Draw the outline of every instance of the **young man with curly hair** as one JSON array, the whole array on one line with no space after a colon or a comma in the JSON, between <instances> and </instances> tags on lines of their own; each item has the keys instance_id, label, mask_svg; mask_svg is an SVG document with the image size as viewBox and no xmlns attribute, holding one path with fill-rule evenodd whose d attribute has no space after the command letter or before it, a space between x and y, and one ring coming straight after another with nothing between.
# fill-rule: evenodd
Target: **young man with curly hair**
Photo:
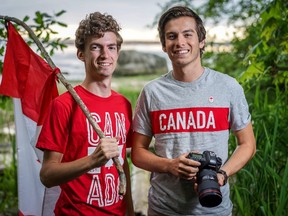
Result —
<instances>
[{"instance_id":1,"label":"young man with curly hair","mask_svg":"<svg viewBox=\"0 0 288 216\"><path fill-rule=\"evenodd\" d=\"M39 136L37 147L44 151L44 157L40 177L43 184L47 187L60 185L61 192L54 211L56 215L92 215L134 215L130 187L130 177L126 154L126 148L131 146L130 136L131 132L132 111L130 102L123 96L111 89L111 81L116 65L123 40L119 32L121 28L112 16L96 12L88 15L80 23L76 33L75 43L77 50L77 56L85 66L86 76L82 83L74 88L87 107L93 117L105 134L105 138L100 138L93 129L80 108L68 92L61 95L53 101L47 118ZM123 196L118 194L119 178L117 170L112 160L113 157L118 157L125 170L127 182L127 193Z\"/></svg>"}]
</instances>

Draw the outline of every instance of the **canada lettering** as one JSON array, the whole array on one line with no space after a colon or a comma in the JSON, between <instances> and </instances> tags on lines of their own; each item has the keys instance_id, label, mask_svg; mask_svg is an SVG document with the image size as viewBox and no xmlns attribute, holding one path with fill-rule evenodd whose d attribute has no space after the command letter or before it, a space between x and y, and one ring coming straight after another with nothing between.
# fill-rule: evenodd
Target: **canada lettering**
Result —
<instances>
[{"instance_id":1,"label":"canada lettering","mask_svg":"<svg viewBox=\"0 0 288 216\"><path fill-rule=\"evenodd\" d=\"M151 112L152 126L154 134L163 133L180 132L199 132L218 131L225 130L229 129L229 123L228 118L229 112L229 108L222 107L218 108L210 107L199 107L195 108L185 108L166 110L159 110Z\"/></svg>"},{"instance_id":2,"label":"canada lettering","mask_svg":"<svg viewBox=\"0 0 288 216\"><path fill-rule=\"evenodd\" d=\"M87 198L87 203L93 205L97 205L101 207L108 206L110 206L118 202L121 198L122 200L123 196L119 195L118 191L119 189L119 178L118 181L118 185L115 185L115 178L116 177L111 174L106 174L105 179L104 190L101 189L100 181L98 175L93 175L93 178L90 187L89 194Z\"/></svg>"},{"instance_id":3,"label":"canada lettering","mask_svg":"<svg viewBox=\"0 0 288 216\"><path fill-rule=\"evenodd\" d=\"M167 116L166 114L162 114L159 116L160 128L161 131L170 130L181 130L179 129L189 130L190 128L197 129L201 129L205 128L207 129L211 128L215 129L215 119L212 111L209 112L208 116L206 116L205 112L201 111L196 111L196 113L195 118L192 111L188 112L188 116L186 112L180 113L181 112L171 113Z\"/></svg>"},{"instance_id":4,"label":"canada lettering","mask_svg":"<svg viewBox=\"0 0 288 216\"><path fill-rule=\"evenodd\" d=\"M125 116L123 113L119 113L115 112L113 116L110 112L105 112L105 118L103 119L96 113L90 113L93 118L98 124L103 121L104 123L103 134L104 132L105 137L119 137L121 138L121 142L124 143L126 142L126 133L125 120ZM86 121L88 134L88 140L89 144L93 146L97 146L100 140L100 139L98 135L94 130L92 126L87 119Z\"/></svg>"}]
</instances>

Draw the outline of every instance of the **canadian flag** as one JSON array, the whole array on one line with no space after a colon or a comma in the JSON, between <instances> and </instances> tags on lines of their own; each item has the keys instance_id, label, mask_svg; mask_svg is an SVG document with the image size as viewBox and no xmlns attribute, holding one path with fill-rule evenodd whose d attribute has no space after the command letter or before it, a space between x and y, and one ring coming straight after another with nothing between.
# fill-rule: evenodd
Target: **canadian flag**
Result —
<instances>
[{"instance_id":1,"label":"canadian flag","mask_svg":"<svg viewBox=\"0 0 288 216\"><path fill-rule=\"evenodd\" d=\"M56 82L56 73L59 69L53 70L46 61L36 54L33 51L26 43L11 23L8 21L8 39L4 61L0 90L0 94L13 97L16 129L16 137L18 169L18 183L19 215L33 215L38 216L49 215L53 215L54 206L59 194L60 188L56 187L49 189L45 188L40 181L39 174L42 158L42 152L35 148L36 141L45 117L48 106L53 99L58 96L58 92Z\"/></svg>"}]
</instances>

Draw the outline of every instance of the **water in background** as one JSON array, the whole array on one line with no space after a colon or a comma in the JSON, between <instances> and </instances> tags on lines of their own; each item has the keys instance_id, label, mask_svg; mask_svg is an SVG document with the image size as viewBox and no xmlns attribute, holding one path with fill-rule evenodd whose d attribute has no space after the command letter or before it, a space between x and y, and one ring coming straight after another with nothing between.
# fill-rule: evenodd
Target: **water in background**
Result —
<instances>
[{"instance_id":1,"label":"water in background","mask_svg":"<svg viewBox=\"0 0 288 216\"><path fill-rule=\"evenodd\" d=\"M67 80L73 81L82 80L84 79L85 75L84 65L83 62L78 59L76 55L76 49L73 43L64 50L64 52L60 51L57 52L51 57L56 66L59 68ZM171 69L170 61L168 61L168 57L167 54L162 51L161 44L159 43L126 43L128 44L123 44L121 50L134 50L142 52L156 54L162 57L166 58L167 62L168 69Z\"/></svg>"}]
</instances>

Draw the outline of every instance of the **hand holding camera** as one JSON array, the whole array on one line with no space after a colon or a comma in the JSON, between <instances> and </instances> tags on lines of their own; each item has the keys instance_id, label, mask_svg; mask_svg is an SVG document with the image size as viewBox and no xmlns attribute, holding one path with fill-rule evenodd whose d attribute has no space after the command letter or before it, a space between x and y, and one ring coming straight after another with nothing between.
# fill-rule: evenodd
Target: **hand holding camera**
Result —
<instances>
[{"instance_id":1,"label":"hand holding camera","mask_svg":"<svg viewBox=\"0 0 288 216\"><path fill-rule=\"evenodd\" d=\"M219 156L218 158L215 153L211 151L204 151L203 154L194 153L192 152L188 154L187 158L190 159L200 162L202 164L197 168L199 168L199 172L197 174L197 181L198 187L199 201L202 206L209 207L214 207L218 205L222 202L222 194L220 190L220 187L218 183L217 172L219 172L224 175L226 175L225 179L227 180L227 176L225 172L220 170L220 168L222 164L222 160Z\"/></svg>"}]
</instances>

